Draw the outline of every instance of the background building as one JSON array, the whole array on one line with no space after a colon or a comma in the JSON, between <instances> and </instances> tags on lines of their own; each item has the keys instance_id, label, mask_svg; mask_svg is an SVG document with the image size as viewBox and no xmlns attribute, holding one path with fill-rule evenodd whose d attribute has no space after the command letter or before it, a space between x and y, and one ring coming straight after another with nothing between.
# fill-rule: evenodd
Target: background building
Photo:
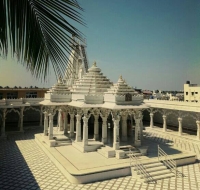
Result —
<instances>
[{"instance_id":1,"label":"background building","mask_svg":"<svg viewBox=\"0 0 200 190\"><path fill-rule=\"evenodd\" d=\"M0 88L0 99L11 99L28 98L44 98L44 94L50 89L44 88L40 88L36 87L26 88L16 87L12 88L6 87L4 88Z\"/></svg>"},{"instance_id":2,"label":"background building","mask_svg":"<svg viewBox=\"0 0 200 190\"><path fill-rule=\"evenodd\" d=\"M200 100L200 85L194 84L190 84L190 81L186 81L186 84L184 84L184 101L191 102L199 102Z\"/></svg>"}]
</instances>

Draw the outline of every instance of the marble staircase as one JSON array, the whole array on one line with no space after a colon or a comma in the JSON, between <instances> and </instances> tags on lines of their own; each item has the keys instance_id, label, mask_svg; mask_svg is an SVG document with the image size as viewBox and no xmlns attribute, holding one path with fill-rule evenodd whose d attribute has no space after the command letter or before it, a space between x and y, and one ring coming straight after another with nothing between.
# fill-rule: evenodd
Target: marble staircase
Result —
<instances>
[{"instance_id":1,"label":"marble staircase","mask_svg":"<svg viewBox=\"0 0 200 190\"><path fill-rule=\"evenodd\" d=\"M97 152L107 158L111 158L116 156L119 159L122 159L129 158L130 150L130 146L120 146L120 149L118 150L113 150L113 148L109 146L102 146L101 148L97 150ZM140 153L140 151L136 148L131 146L131 154L134 154L136 156L141 156L144 154ZM121 156L117 156L119 154L121 154Z\"/></svg>"},{"instance_id":2,"label":"marble staircase","mask_svg":"<svg viewBox=\"0 0 200 190\"><path fill-rule=\"evenodd\" d=\"M55 145L56 147L63 146L72 145L72 143L71 139L66 136L62 135L54 137L55 142L56 140Z\"/></svg>"},{"instance_id":3,"label":"marble staircase","mask_svg":"<svg viewBox=\"0 0 200 190\"><path fill-rule=\"evenodd\" d=\"M134 165L131 167L132 177L137 179L138 180L142 182L146 182L148 183L152 182L156 182L157 180L164 179L168 178L173 177L176 175L170 171L164 164L158 161L154 161L156 162L147 163L143 164L144 170L146 171L146 175L145 175L139 170L137 170L137 165Z\"/></svg>"}]
</instances>

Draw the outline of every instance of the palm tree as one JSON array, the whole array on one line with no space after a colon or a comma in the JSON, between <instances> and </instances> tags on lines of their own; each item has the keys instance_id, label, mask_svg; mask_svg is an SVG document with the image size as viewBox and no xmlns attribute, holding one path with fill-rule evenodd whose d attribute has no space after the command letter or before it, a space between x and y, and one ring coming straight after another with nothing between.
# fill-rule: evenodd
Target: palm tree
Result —
<instances>
[{"instance_id":1,"label":"palm tree","mask_svg":"<svg viewBox=\"0 0 200 190\"><path fill-rule=\"evenodd\" d=\"M68 54L74 46L72 46L72 35L81 40L83 35L79 30L69 23L69 21L74 21L79 23L85 25L81 17L80 11L83 11L76 0L0 0L0 56L7 57L10 50L11 56L14 57L31 71L34 76L39 77L46 78L48 74L50 63L52 65L57 76L62 75L65 70L66 65L68 61Z\"/></svg>"}]
</instances>

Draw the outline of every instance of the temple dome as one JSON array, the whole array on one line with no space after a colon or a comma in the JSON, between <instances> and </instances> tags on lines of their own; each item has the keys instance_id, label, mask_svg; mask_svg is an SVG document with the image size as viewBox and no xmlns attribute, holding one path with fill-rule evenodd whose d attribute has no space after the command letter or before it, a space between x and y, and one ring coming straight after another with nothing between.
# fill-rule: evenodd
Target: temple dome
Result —
<instances>
[{"instance_id":1,"label":"temple dome","mask_svg":"<svg viewBox=\"0 0 200 190\"><path fill-rule=\"evenodd\" d=\"M123 76L120 76L117 83L114 84L109 88L107 92L104 93L108 94L123 95L127 94L128 93L132 95L137 94L133 88L128 85L122 77Z\"/></svg>"},{"instance_id":2,"label":"temple dome","mask_svg":"<svg viewBox=\"0 0 200 190\"><path fill-rule=\"evenodd\" d=\"M101 69L97 67L96 63L95 61L91 68L88 69L88 73L87 73L73 85L71 90L72 94L72 99L75 100L81 100L86 102L87 103L103 103L103 98L104 92L107 92L108 88L110 88L113 83L105 76L101 73Z\"/></svg>"},{"instance_id":3,"label":"temple dome","mask_svg":"<svg viewBox=\"0 0 200 190\"><path fill-rule=\"evenodd\" d=\"M104 100L106 102L115 103L118 105L138 105L142 103L143 101L143 96L139 95L135 95L137 94L133 88L128 85L122 77L123 76L120 76L117 82L110 87L106 93L105 91Z\"/></svg>"},{"instance_id":4,"label":"temple dome","mask_svg":"<svg viewBox=\"0 0 200 190\"><path fill-rule=\"evenodd\" d=\"M61 77L58 79L58 83L52 86L52 88L46 93L45 94L45 100L48 100L52 102L70 102L71 100L71 93L66 83L64 83Z\"/></svg>"},{"instance_id":5,"label":"temple dome","mask_svg":"<svg viewBox=\"0 0 200 190\"><path fill-rule=\"evenodd\" d=\"M69 94L70 92L70 91L66 83L64 83L61 77L58 79L58 80L57 84L53 85L51 89L50 90L51 93L56 94Z\"/></svg>"}]
</instances>

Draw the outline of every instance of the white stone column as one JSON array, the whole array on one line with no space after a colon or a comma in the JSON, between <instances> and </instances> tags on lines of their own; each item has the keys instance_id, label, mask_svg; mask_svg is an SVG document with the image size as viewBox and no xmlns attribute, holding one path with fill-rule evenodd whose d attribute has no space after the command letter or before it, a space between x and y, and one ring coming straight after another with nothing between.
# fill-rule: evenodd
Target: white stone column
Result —
<instances>
[{"instance_id":1,"label":"white stone column","mask_svg":"<svg viewBox=\"0 0 200 190\"><path fill-rule=\"evenodd\" d=\"M135 124L136 122L135 131L135 144L134 142L135 146L141 146L141 134L142 136L140 128L141 126L141 119L139 118L135 118Z\"/></svg>"},{"instance_id":2,"label":"white stone column","mask_svg":"<svg viewBox=\"0 0 200 190\"><path fill-rule=\"evenodd\" d=\"M40 124L39 124L41 128L42 126L42 122L43 114L42 110L43 106L40 106Z\"/></svg>"},{"instance_id":3,"label":"white stone column","mask_svg":"<svg viewBox=\"0 0 200 190\"><path fill-rule=\"evenodd\" d=\"M197 139L200 140L200 121L198 120L196 121L197 127Z\"/></svg>"},{"instance_id":4,"label":"white stone column","mask_svg":"<svg viewBox=\"0 0 200 190\"><path fill-rule=\"evenodd\" d=\"M122 141L127 141L127 115L122 115L121 120L122 118Z\"/></svg>"},{"instance_id":5,"label":"white stone column","mask_svg":"<svg viewBox=\"0 0 200 190\"><path fill-rule=\"evenodd\" d=\"M53 114L50 113L49 116L49 131L48 132L49 140L52 140L53 138Z\"/></svg>"},{"instance_id":6,"label":"white stone column","mask_svg":"<svg viewBox=\"0 0 200 190\"><path fill-rule=\"evenodd\" d=\"M74 113L70 113L70 137L73 138L74 136Z\"/></svg>"},{"instance_id":7,"label":"white stone column","mask_svg":"<svg viewBox=\"0 0 200 190\"><path fill-rule=\"evenodd\" d=\"M94 115L94 138L96 141L99 140L99 122L98 121L99 115Z\"/></svg>"},{"instance_id":8,"label":"white stone column","mask_svg":"<svg viewBox=\"0 0 200 190\"><path fill-rule=\"evenodd\" d=\"M132 114L130 114L131 122L131 128L128 132L130 135L131 139L133 139L133 119Z\"/></svg>"},{"instance_id":9,"label":"white stone column","mask_svg":"<svg viewBox=\"0 0 200 190\"><path fill-rule=\"evenodd\" d=\"M2 120L2 124L1 133L1 137L5 137L6 136L5 131L5 125L6 117L6 113L7 109L3 109Z\"/></svg>"},{"instance_id":10,"label":"white stone column","mask_svg":"<svg viewBox=\"0 0 200 190\"><path fill-rule=\"evenodd\" d=\"M68 133L68 114L65 110L63 113L64 121L64 134L67 135Z\"/></svg>"},{"instance_id":11,"label":"white stone column","mask_svg":"<svg viewBox=\"0 0 200 190\"><path fill-rule=\"evenodd\" d=\"M76 119L76 142L81 142L81 115L78 113L77 112Z\"/></svg>"},{"instance_id":12,"label":"white stone column","mask_svg":"<svg viewBox=\"0 0 200 190\"><path fill-rule=\"evenodd\" d=\"M103 144L107 143L107 116L102 116L102 142Z\"/></svg>"},{"instance_id":13,"label":"white stone column","mask_svg":"<svg viewBox=\"0 0 200 190\"><path fill-rule=\"evenodd\" d=\"M179 125L178 134L180 137L182 134L182 118L179 117L178 120Z\"/></svg>"},{"instance_id":14,"label":"white stone column","mask_svg":"<svg viewBox=\"0 0 200 190\"><path fill-rule=\"evenodd\" d=\"M141 141L143 138L143 119L142 121L143 117L143 114L140 119L140 133Z\"/></svg>"},{"instance_id":15,"label":"white stone column","mask_svg":"<svg viewBox=\"0 0 200 190\"><path fill-rule=\"evenodd\" d=\"M59 109L58 118L58 123L59 131L63 131L63 121L62 118L63 120L62 115L62 111L63 110Z\"/></svg>"},{"instance_id":16,"label":"white stone column","mask_svg":"<svg viewBox=\"0 0 200 190\"><path fill-rule=\"evenodd\" d=\"M23 127L23 118L24 114L23 116L24 107L21 107L20 110L20 132L24 132Z\"/></svg>"},{"instance_id":17,"label":"white stone column","mask_svg":"<svg viewBox=\"0 0 200 190\"><path fill-rule=\"evenodd\" d=\"M44 136L47 136L48 132L48 114L45 110L44 115Z\"/></svg>"},{"instance_id":18,"label":"white stone column","mask_svg":"<svg viewBox=\"0 0 200 190\"><path fill-rule=\"evenodd\" d=\"M88 120L89 118L85 116L83 118L83 146L86 147L84 146L88 145Z\"/></svg>"},{"instance_id":19,"label":"white stone column","mask_svg":"<svg viewBox=\"0 0 200 190\"><path fill-rule=\"evenodd\" d=\"M18 127L20 130L20 116L19 114L18 123Z\"/></svg>"},{"instance_id":20,"label":"white stone column","mask_svg":"<svg viewBox=\"0 0 200 190\"><path fill-rule=\"evenodd\" d=\"M117 117L113 119L114 124L113 135L113 149L115 150L119 150L120 143L119 140L120 142L119 135L119 124L120 118L118 115Z\"/></svg>"},{"instance_id":21,"label":"white stone column","mask_svg":"<svg viewBox=\"0 0 200 190\"><path fill-rule=\"evenodd\" d=\"M166 115L161 116L163 117L163 132L166 132L167 130L166 119Z\"/></svg>"},{"instance_id":22,"label":"white stone column","mask_svg":"<svg viewBox=\"0 0 200 190\"><path fill-rule=\"evenodd\" d=\"M152 113L150 113L150 128L153 128L154 126L153 118L154 114Z\"/></svg>"}]
</instances>

